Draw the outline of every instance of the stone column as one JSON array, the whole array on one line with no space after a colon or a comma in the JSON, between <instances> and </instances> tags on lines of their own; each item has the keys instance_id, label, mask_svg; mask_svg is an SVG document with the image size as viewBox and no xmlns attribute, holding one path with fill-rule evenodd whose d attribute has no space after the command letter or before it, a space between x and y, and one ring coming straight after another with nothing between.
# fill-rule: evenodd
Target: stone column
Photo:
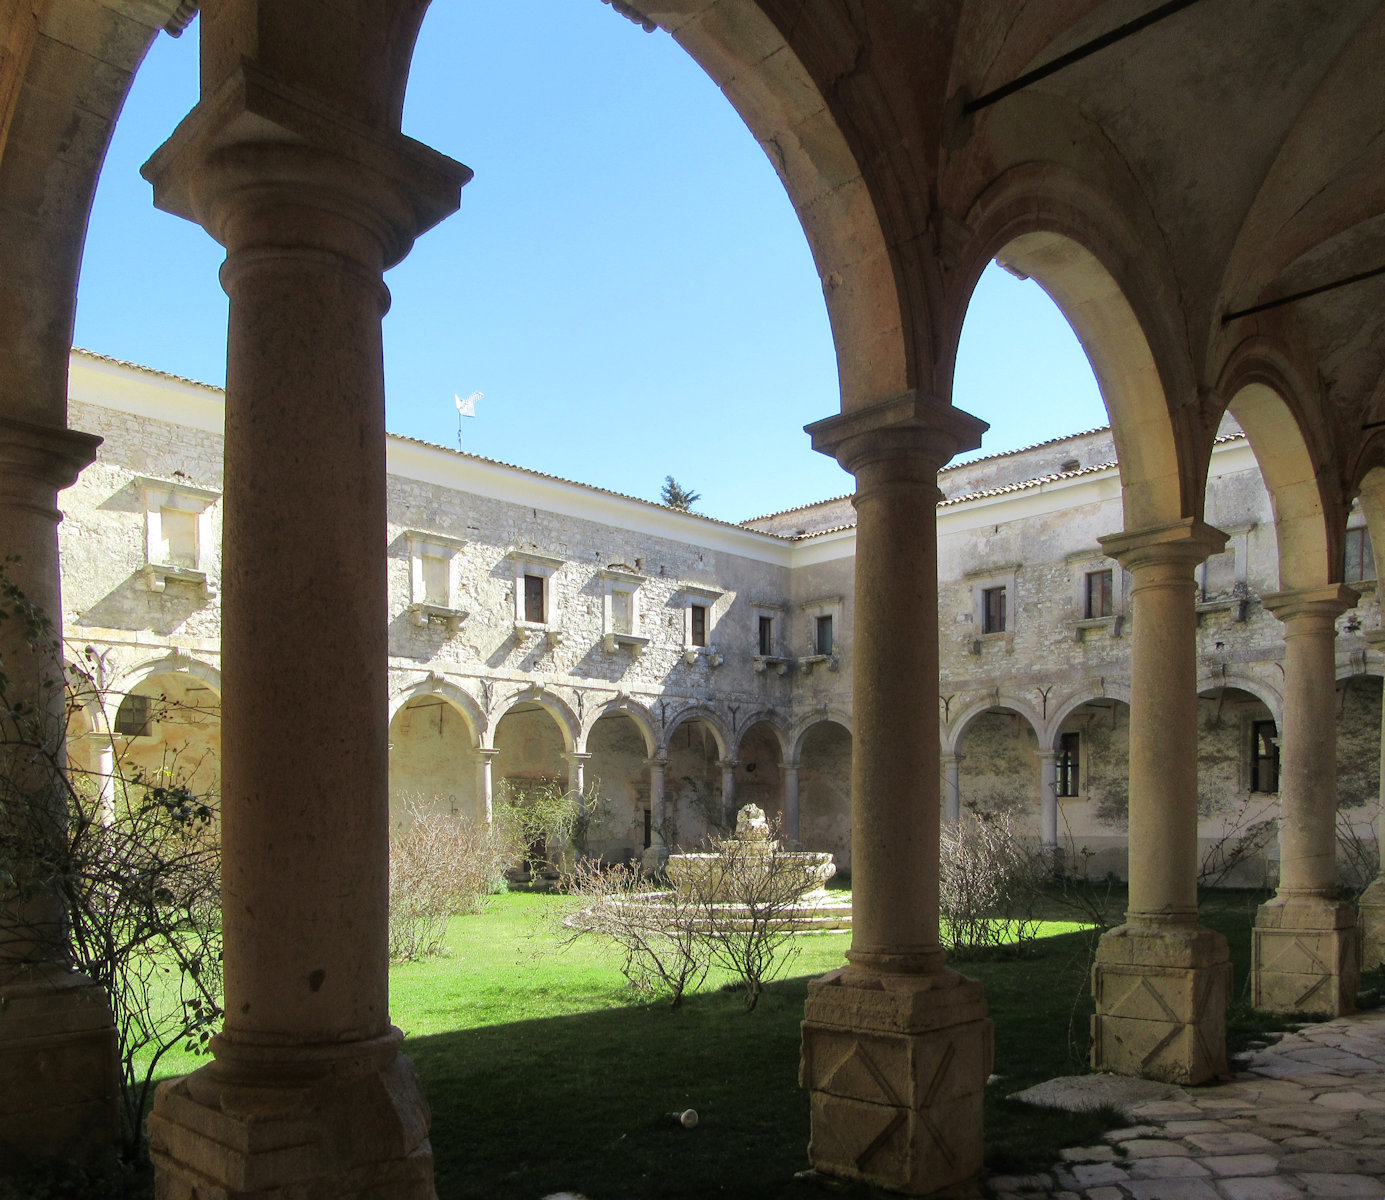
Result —
<instances>
[{"instance_id":1,"label":"stone column","mask_svg":"<svg viewBox=\"0 0 1385 1200\"><path fill-rule=\"evenodd\" d=\"M64 897L46 882L22 880L24 862L16 855L15 872L26 885L20 892L0 892L0 1081L0 1172L37 1158L88 1161L110 1151L119 1135L116 1034L106 993L86 976L72 970ZM57 496L93 458L100 439L64 429L0 417L0 549L16 558L4 564L5 573L52 626L49 632L28 628L23 610L6 602L12 616L0 625L0 648L6 679L0 770L11 790L4 815L6 832L43 854L46 840L65 841L67 788L56 764L63 763L66 719L63 665L58 642L62 620L57 538ZM22 704L28 710L16 716L14 706Z\"/></svg>"},{"instance_id":2,"label":"stone column","mask_svg":"<svg viewBox=\"0 0 1385 1200\"><path fill-rule=\"evenodd\" d=\"M668 758L661 754L647 760L646 765L650 772L651 843L644 853L643 865L646 872L653 874L662 873L670 851L664 839L664 827L666 818L665 797L665 772Z\"/></svg>"},{"instance_id":3,"label":"stone column","mask_svg":"<svg viewBox=\"0 0 1385 1200\"><path fill-rule=\"evenodd\" d=\"M588 752L571 752L565 756L568 763L568 793L579 809L579 827L575 834L570 850L570 854L585 853L586 832L584 818L586 809L584 771L587 761L593 756ZM570 869L570 864L564 863L564 869Z\"/></svg>"},{"instance_id":4,"label":"stone column","mask_svg":"<svg viewBox=\"0 0 1385 1200\"><path fill-rule=\"evenodd\" d=\"M721 770L723 798L723 809L728 830L734 831L737 819L736 784L735 771L740 761L732 756L717 763Z\"/></svg>"},{"instance_id":5,"label":"stone column","mask_svg":"<svg viewBox=\"0 0 1385 1200\"><path fill-rule=\"evenodd\" d=\"M1354 1010L1359 976L1359 951L1353 904L1339 898L1336 879L1336 691L1335 658L1336 619L1359 599L1355 592L1341 584L1280 592L1263 598L1264 607L1283 622L1285 635L1283 727L1280 731L1280 879L1276 897L1258 910L1252 945L1251 1001L1255 1007L1280 1012L1309 1012L1333 1017Z\"/></svg>"},{"instance_id":6,"label":"stone column","mask_svg":"<svg viewBox=\"0 0 1385 1200\"><path fill-rule=\"evenodd\" d=\"M942 754L942 759L945 775L943 799L944 809L944 819L950 824L955 824L960 818L960 764L965 755L955 754Z\"/></svg>"},{"instance_id":7,"label":"stone column","mask_svg":"<svg viewBox=\"0 0 1385 1200\"><path fill-rule=\"evenodd\" d=\"M479 747L477 751L478 791L478 800L487 826L492 825L494 817L493 809L494 797L493 774L493 763L499 752L497 749L489 747Z\"/></svg>"},{"instance_id":8,"label":"stone column","mask_svg":"<svg viewBox=\"0 0 1385 1200\"><path fill-rule=\"evenodd\" d=\"M1040 765L1040 817L1041 844L1051 850L1058 846L1058 835L1057 770L1056 766L1057 754L1052 750L1036 752Z\"/></svg>"},{"instance_id":9,"label":"stone column","mask_svg":"<svg viewBox=\"0 0 1385 1200\"><path fill-rule=\"evenodd\" d=\"M940 746L938 737L937 472L956 452L978 445L985 423L924 395L910 393L808 426L815 449L834 455L856 478L858 523L856 558L852 794L853 926L847 966L811 983L803 1028L802 1084L811 1091L810 1160L819 1171L917 1195L964 1189L982 1166L982 1097L992 1058L992 1033L979 983L948 969L939 941Z\"/></svg>"},{"instance_id":10,"label":"stone column","mask_svg":"<svg viewBox=\"0 0 1385 1200\"><path fill-rule=\"evenodd\" d=\"M116 765L114 741L111 734L104 732L90 734L96 748L95 783L98 790L102 821L109 822L114 819L116 792Z\"/></svg>"},{"instance_id":11,"label":"stone column","mask_svg":"<svg viewBox=\"0 0 1385 1200\"><path fill-rule=\"evenodd\" d=\"M1225 1073L1225 1010L1230 997L1231 969L1225 937L1197 924L1197 728L1195 567L1225 545L1226 535L1198 520L1188 519L1172 524L1099 538L1103 548L1131 574L1132 701L1130 706L1129 837L1129 904L1125 924L1102 936L1092 977L1097 1009L1093 1022L1093 1063L1096 1069L1184 1084L1197 1084Z\"/></svg>"},{"instance_id":12,"label":"stone column","mask_svg":"<svg viewBox=\"0 0 1385 1200\"><path fill-rule=\"evenodd\" d=\"M1363 892L1358 901L1358 918L1361 930L1362 964L1363 969L1372 969L1385 963L1385 854L1380 854L1385 847L1385 702L1383 702L1380 762L1380 792L1375 829L1377 851L1382 857L1382 870ZM1365 640L1378 650L1385 648L1385 629L1377 629L1364 633Z\"/></svg>"},{"instance_id":13,"label":"stone column","mask_svg":"<svg viewBox=\"0 0 1385 1200\"><path fill-rule=\"evenodd\" d=\"M783 810L783 835L790 845L797 847L801 840L801 824L799 780L800 761L789 761L782 764L784 797Z\"/></svg>"},{"instance_id":14,"label":"stone column","mask_svg":"<svg viewBox=\"0 0 1385 1200\"><path fill-rule=\"evenodd\" d=\"M352 121L243 62L189 115L145 168L159 206L203 224L228 250L220 278L230 298L226 406L224 531L223 874L225 1024L213 1043L215 1062L160 1089L149 1124L160 1199L373 1196L428 1200L434 1195L427 1105L389 1017L387 940L388 824L386 494L381 318L389 300L381 274L407 252L415 235L455 209L468 170L393 132Z\"/></svg>"}]
</instances>

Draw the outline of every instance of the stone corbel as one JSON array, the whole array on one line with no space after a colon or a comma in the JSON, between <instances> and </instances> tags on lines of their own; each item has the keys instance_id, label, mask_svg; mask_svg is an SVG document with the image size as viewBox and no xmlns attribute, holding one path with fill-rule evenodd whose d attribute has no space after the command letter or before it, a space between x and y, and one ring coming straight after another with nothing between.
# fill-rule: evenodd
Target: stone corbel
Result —
<instances>
[{"instance_id":1,"label":"stone corbel","mask_svg":"<svg viewBox=\"0 0 1385 1200\"><path fill-rule=\"evenodd\" d=\"M765 655L756 655L752 657L755 673L765 673L771 670L781 676L787 674L792 660L784 657Z\"/></svg>"},{"instance_id":2,"label":"stone corbel","mask_svg":"<svg viewBox=\"0 0 1385 1200\"><path fill-rule=\"evenodd\" d=\"M836 654L827 655L815 654L799 658L798 663L805 675L812 673L814 666L824 664L827 670L835 672L839 669L839 660Z\"/></svg>"},{"instance_id":3,"label":"stone corbel","mask_svg":"<svg viewBox=\"0 0 1385 1200\"><path fill-rule=\"evenodd\" d=\"M164 594L169 581L188 584L200 590L202 597L206 599L214 599L217 593L214 583L208 578L206 572L186 567L164 564L148 563L140 571L148 590L156 594Z\"/></svg>"},{"instance_id":4,"label":"stone corbel","mask_svg":"<svg viewBox=\"0 0 1385 1200\"><path fill-rule=\"evenodd\" d=\"M417 628L426 628L430 623L437 622L445 625L449 636L459 632L463 623L469 615L468 611L425 603L414 603L409 606L408 611L410 623Z\"/></svg>"},{"instance_id":5,"label":"stone corbel","mask_svg":"<svg viewBox=\"0 0 1385 1200\"><path fill-rule=\"evenodd\" d=\"M720 666L724 661L724 656L713 647L685 646L683 650L683 662L689 666L694 666L700 658L704 659L708 667L714 669Z\"/></svg>"},{"instance_id":6,"label":"stone corbel","mask_svg":"<svg viewBox=\"0 0 1385 1200\"><path fill-rule=\"evenodd\" d=\"M622 646L629 648L634 656L638 657L648 645L650 641L648 637L610 632L603 635L602 644L606 655L614 654Z\"/></svg>"}]
</instances>

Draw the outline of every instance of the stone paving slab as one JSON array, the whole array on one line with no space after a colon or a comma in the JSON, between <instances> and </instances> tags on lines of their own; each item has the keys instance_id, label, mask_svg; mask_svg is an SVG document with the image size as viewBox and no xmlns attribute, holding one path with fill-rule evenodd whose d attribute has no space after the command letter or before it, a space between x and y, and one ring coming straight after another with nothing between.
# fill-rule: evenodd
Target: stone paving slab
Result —
<instances>
[{"instance_id":1,"label":"stone paving slab","mask_svg":"<svg viewBox=\"0 0 1385 1200\"><path fill-rule=\"evenodd\" d=\"M992 1177L982 1182L987 1195L1002 1200L1265 1200L1385 1200L1385 1009L1300 1028L1240 1059L1235 1079L1207 1087L1187 1088L1095 1075L1054 1080L1016 1095L1018 1099L1073 1111L1110 1103L1131 1118L1131 1126L1106 1133L1100 1145L1068 1148L1051 1172L1025 1177Z\"/></svg>"}]
</instances>

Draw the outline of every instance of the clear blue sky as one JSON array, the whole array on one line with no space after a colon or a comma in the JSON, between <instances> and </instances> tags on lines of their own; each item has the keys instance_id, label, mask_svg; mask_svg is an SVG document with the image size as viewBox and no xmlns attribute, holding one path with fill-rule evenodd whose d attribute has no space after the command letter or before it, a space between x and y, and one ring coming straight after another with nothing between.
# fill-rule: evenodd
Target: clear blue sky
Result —
<instances>
[{"instance_id":1,"label":"clear blue sky","mask_svg":"<svg viewBox=\"0 0 1385 1200\"><path fill-rule=\"evenodd\" d=\"M851 491L851 478L811 449L801 426L839 410L835 362L820 284L802 231L770 163L719 90L664 32L647 34L596 0L533 0L524 4L437 0L425 23L411 77L404 131L475 169L459 213L419 240L409 258L387 276L394 304L384 326L389 429L452 447L458 442L454 394L485 393L463 430L463 447L471 452L655 500L667 473L702 495L696 510L733 521ZM75 342L92 350L218 385L224 382L226 303L216 278L222 251L199 227L155 211L138 169L196 100L196 22L180 41L160 35L140 72L115 135L93 211L79 295ZM1039 289L991 267L979 285L965 328L954 401L993 424L982 452L997 452L1106 422L1087 361L1065 321Z\"/></svg>"}]
</instances>

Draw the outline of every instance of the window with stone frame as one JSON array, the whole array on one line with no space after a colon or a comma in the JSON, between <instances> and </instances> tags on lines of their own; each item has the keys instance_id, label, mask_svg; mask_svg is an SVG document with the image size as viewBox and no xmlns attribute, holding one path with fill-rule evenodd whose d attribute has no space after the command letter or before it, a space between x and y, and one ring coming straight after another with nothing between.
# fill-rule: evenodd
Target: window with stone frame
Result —
<instances>
[{"instance_id":1,"label":"window with stone frame","mask_svg":"<svg viewBox=\"0 0 1385 1200\"><path fill-rule=\"evenodd\" d=\"M689 606L689 644L696 647L707 647L707 605L694 603Z\"/></svg>"},{"instance_id":2,"label":"window with stone frame","mask_svg":"<svg viewBox=\"0 0 1385 1200\"><path fill-rule=\"evenodd\" d=\"M558 576L565 559L525 550L512 552L508 557L514 565L515 577L514 599L516 632L522 636L541 631L546 634L550 644L555 645L562 641L561 615L559 603Z\"/></svg>"},{"instance_id":3,"label":"window with stone frame","mask_svg":"<svg viewBox=\"0 0 1385 1200\"><path fill-rule=\"evenodd\" d=\"M770 656L774 655L775 639L775 617L763 614L758 617L758 653L763 656Z\"/></svg>"},{"instance_id":4,"label":"window with stone frame","mask_svg":"<svg viewBox=\"0 0 1385 1200\"><path fill-rule=\"evenodd\" d=\"M983 588L981 592L981 633L986 634L994 634L1006 632L1008 627L1008 605L1007 598L1008 588L1004 585Z\"/></svg>"},{"instance_id":5,"label":"window with stone frame","mask_svg":"<svg viewBox=\"0 0 1385 1200\"><path fill-rule=\"evenodd\" d=\"M1084 578L1084 618L1089 620L1115 616L1114 597L1114 571L1110 567L1086 572Z\"/></svg>"},{"instance_id":6,"label":"window with stone frame","mask_svg":"<svg viewBox=\"0 0 1385 1200\"><path fill-rule=\"evenodd\" d=\"M1257 720L1250 723L1250 740L1249 771L1250 789L1251 793L1277 793L1279 789L1280 760L1277 729L1274 720Z\"/></svg>"},{"instance_id":7,"label":"window with stone frame","mask_svg":"<svg viewBox=\"0 0 1385 1200\"><path fill-rule=\"evenodd\" d=\"M546 622L545 579L541 576L526 573L523 577L524 602L524 620L531 623L542 624Z\"/></svg>"},{"instance_id":8,"label":"window with stone frame","mask_svg":"<svg viewBox=\"0 0 1385 1200\"><path fill-rule=\"evenodd\" d=\"M834 653L834 619L833 614L818 615L815 622L814 647L815 654L828 656Z\"/></svg>"}]
</instances>

